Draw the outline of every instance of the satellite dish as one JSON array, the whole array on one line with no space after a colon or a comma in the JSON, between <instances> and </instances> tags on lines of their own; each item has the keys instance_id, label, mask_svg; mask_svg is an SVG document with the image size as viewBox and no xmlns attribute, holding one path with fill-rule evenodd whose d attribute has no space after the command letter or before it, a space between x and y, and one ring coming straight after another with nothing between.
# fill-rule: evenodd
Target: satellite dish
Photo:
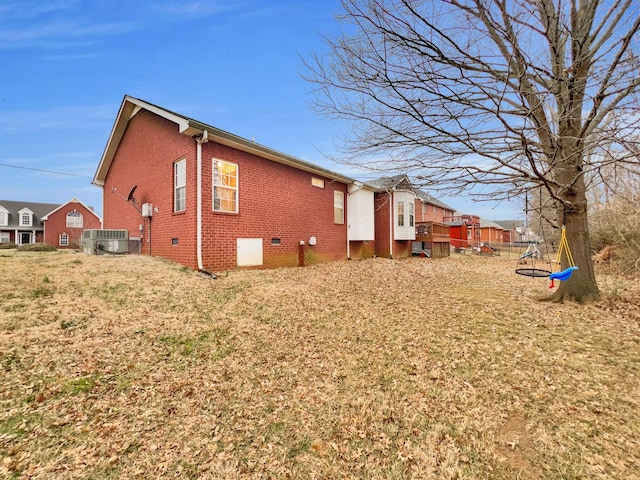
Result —
<instances>
[{"instance_id":1,"label":"satellite dish","mask_svg":"<svg viewBox=\"0 0 640 480\"><path fill-rule=\"evenodd\" d=\"M126 200L129 201L130 201L134 200L134 196L133 198L134 193L137 188L137 185L134 185L129 192L129 193Z\"/></svg>"}]
</instances>

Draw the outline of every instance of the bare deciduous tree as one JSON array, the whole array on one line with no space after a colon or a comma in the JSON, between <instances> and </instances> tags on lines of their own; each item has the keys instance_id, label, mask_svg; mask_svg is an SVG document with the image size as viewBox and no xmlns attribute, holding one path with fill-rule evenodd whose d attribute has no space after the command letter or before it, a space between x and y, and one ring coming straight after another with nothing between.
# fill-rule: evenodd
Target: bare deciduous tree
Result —
<instances>
[{"instance_id":1,"label":"bare deciduous tree","mask_svg":"<svg viewBox=\"0 0 640 480\"><path fill-rule=\"evenodd\" d=\"M372 169L403 171L423 184L444 185L461 191L486 186L473 194L499 200L539 188L545 189L558 210L558 224L566 225L568 240L579 270L554 293L553 301L568 298L587 303L600 297L591 259L587 217L587 172L593 178L612 160L593 143L605 138L621 152L633 151L627 144L640 127L637 95L640 88L639 62L636 53L640 24L638 4L632 0L342 0L343 35L326 39L330 54L314 56L307 61L307 78L317 86L315 105L323 115L350 120L351 130L342 139L344 159ZM614 157L618 164L639 162L637 157L625 154Z\"/></svg>"}]
</instances>

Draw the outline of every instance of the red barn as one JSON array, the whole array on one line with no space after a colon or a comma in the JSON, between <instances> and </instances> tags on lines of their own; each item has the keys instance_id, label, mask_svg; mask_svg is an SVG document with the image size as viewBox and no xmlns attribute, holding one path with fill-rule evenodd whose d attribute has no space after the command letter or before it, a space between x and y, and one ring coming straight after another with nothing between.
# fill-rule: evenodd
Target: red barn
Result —
<instances>
[{"instance_id":1,"label":"red barn","mask_svg":"<svg viewBox=\"0 0 640 480\"><path fill-rule=\"evenodd\" d=\"M142 253L157 255L196 269L213 271L243 267L261 267L292 266L347 258L352 238L348 238L347 201L352 179L138 99L125 96L92 183L103 188L104 229L128 229L130 239L140 239ZM353 238L355 248L359 242L371 239Z\"/></svg>"}]
</instances>

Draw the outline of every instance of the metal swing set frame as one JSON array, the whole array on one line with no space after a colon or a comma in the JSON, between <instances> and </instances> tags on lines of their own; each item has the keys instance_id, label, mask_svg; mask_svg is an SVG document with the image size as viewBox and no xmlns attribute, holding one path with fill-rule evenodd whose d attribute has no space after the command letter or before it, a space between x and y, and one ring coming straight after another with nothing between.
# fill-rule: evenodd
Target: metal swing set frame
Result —
<instances>
[{"instance_id":1,"label":"metal swing set frame","mask_svg":"<svg viewBox=\"0 0 640 480\"><path fill-rule=\"evenodd\" d=\"M516 268L515 273L521 275L530 277L549 278L551 281L549 288L555 288L555 280L564 281L569 279L575 270L580 269L575 264L566 236L566 226L562 224L560 242L556 257L554 264L553 271L542 268L538 268L534 265L536 260L543 260L543 256L538 247L538 241L534 242L530 242L526 250L518 259L518 266L523 260L532 259L532 267L520 268ZM568 267L563 270L559 270L562 260L562 254L566 255ZM528 208L528 199L526 201ZM540 228L541 233L543 228Z\"/></svg>"}]
</instances>

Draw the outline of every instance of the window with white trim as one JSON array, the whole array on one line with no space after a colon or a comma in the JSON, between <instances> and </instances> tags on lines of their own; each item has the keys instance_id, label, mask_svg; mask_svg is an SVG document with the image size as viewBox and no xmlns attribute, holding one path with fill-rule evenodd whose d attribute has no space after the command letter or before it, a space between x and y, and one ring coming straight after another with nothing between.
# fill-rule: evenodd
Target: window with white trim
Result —
<instances>
[{"instance_id":1,"label":"window with white trim","mask_svg":"<svg viewBox=\"0 0 640 480\"><path fill-rule=\"evenodd\" d=\"M22 211L20 212L19 223L20 226L32 226L32 212L28 211Z\"/></svg>"},{"instance_id":2,"label":"window with white trim","mask_svg":"<svg viewBox=\"0 0 640 480\"><path fill-rule=\"evenodd\" d=\"M66 220L66 226L69 228L83 228L83 217L82 213L81 213L74 209L74 210L67 213Z\"/></svg>"},{"instance_id":3,"label":"window with white trim","mask_svg":"<svg viewBox=\"0 0 640 480\"><path fill-rule=\"evenodd\" d=\"M181 212L186 210L186 160L184 159L174 163L174 212Z\"/></svg>"},{"instance_id":4,"label":"window with white trim","mask_svg":"<svg viewBox=\"0 0 640 480\"><path fill-rule=\"evenodd\" d=\"M405 216L404 201L398 201L397 206L397 216L398 226L404 226L405 222Z\"/></svg>"},{"instance_id":5,"label":"window with white trim","mask_svg":"<svg viewBox=\"0 0 640 480\"><path fill-rule=\"evenodd\" d=\"M59 245L62 246L68 246L69 244L69 235L65 233L59 235Z\"/></svg>"},{"instance_id":6,"label":"window with white trim","mask_svg":"<svg viewBox=\"0 0 640 480\"><path fill-rule=\"evenodd\" d=\"M8 212L4 207L0 207L0 226L7 226L8 224L8 218L9 216Z\"/></svg>"},{"instance_id":7,"label":"window with white trim","mask_svg":"<svg viewBox=\"0 0 640 480\"><path fill-rule=\"evenodd\" d=\"M213 159L213 210L217 212L238 213L238 165L233 163L215 159Z\"/></svg>"},{"instance_id":8,"label":"window with white trim","mask_svg":"<svg viewBox=\"0 0 640 480\"><path fill-rule=\"evenodd\" d=\"M409 202L409 226L412 227L414 226L414 204L413 202Z\"/></svg>"},{"instance_id":9,"label":"window with white trim","mask_svg":"<svg viewBox=\"0 0 640 480\"><path fill-rule=\"evenodd\" d=\"M344 192L334 191L334 224L344 224Z\"/></svg>"},{"instance_id":10,"label":"window with white trim","mask_svg":"<svg viewBox=\"0 0 640 480\"><path fill-rule=\"evenodd\" d=\"M0 243L9 243L10 241L10 233L8 232L0 232Z\"/></svg>"}]
</instances>

